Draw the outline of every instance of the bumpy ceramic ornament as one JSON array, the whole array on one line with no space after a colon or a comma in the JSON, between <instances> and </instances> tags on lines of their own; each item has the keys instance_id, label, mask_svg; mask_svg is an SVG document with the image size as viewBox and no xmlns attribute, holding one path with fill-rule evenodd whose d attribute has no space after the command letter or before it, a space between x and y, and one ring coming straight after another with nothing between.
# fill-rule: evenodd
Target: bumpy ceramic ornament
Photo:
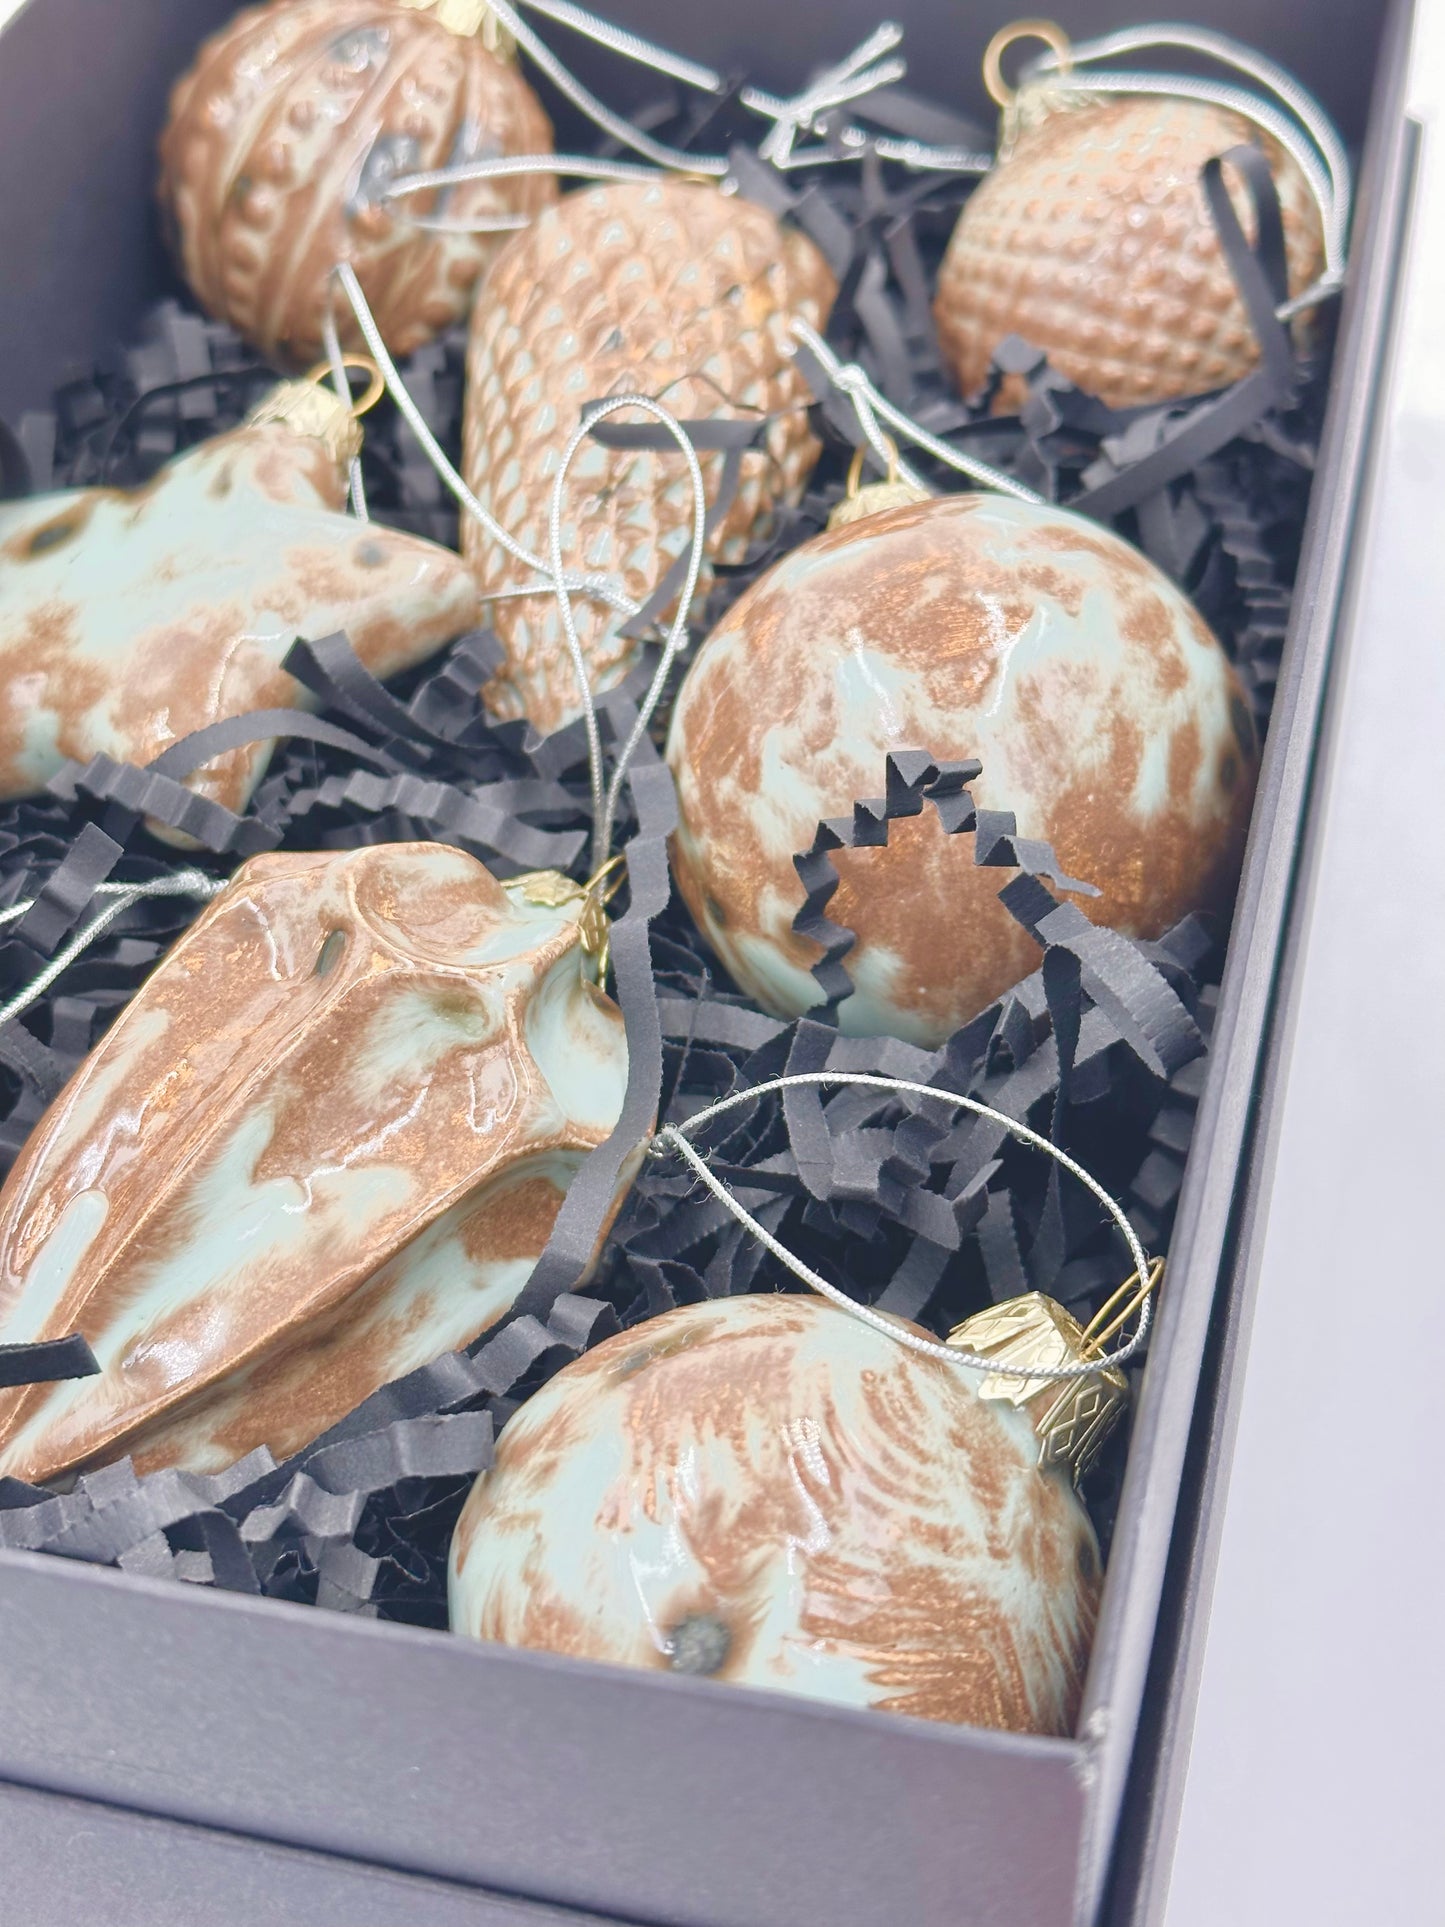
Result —
<instances>
[{"instance_id":1,"label":"bumpy ceramic ornament","mask_svg":"<svg viewBox=\"0 0 1445 1927\"><path fill-rule=\"evenodd\" d=\"M779 504L798 500L820 449L804 413L813 397L792 358L791 318L822 326L837 289L814 244L758 206L710 185L668 179L649 184L608 184L567 196L508 246L489 273L473 314L464 427L464 470L483 505L533 554L546 556L552 479L586 402L629 392L645 393L685 420L773 418L760 451L744 456L736 499L707 544L711 560L736 561ZM614 576L634 601L644 601L691 541L693 497L687 469L678 453L607 449L586 444L570 466L564 504L563 555L569 566ZM497 600L489 615L508 657L485 693L495 715L526 716L545 734L578 715L581 704L554 597ZM620 635L621 617L579 594L575 599L578 630L596 691L616 685L639 658L641 645ZM472 521L464 520L464 545L485 595L505 595L535 578ZM710 503L715 500L724 457L714 452L701 458Z\"/></svg>"},{"instance_id":2,"label":"bumpy ceramic ornament","mask_svg":"<svg viewBox=\"0 0 1445 1927\"><path fill-rule=\"evenodd\" d=\"M28 1342L79 1329L101 1363L101 1376L0 1394L0 1474L40 1481L131 1453L139 1468L219 1469L262 1444L280 1458L308 1443L383 1384L471 1340L509 1310L542 1249L574 1170L617 1121L627 1076L621 1013L590 979L580 944L587 906L580 891L551 875L501 885L471 856L422 843L327 854L271 854L248 861L168 955L41 1120L0 1194L0 1343Z\"/></svg>"},{"instance_id":3,"label":"bumpy ceramic ornament","mask_svg":"<svg viewBox=\"0 0 1445 1927\"><path fill-rule=\"evenodd\" d=\"M553 130L539 102L520 75L483 0L277 0L243 12L203 46L194 66L176 86L162 143L160 192L185 274L202 304L275 360L306 363L319 356L333 265L351 262L391 352L406 354L465 317L479 272L500 244L496 235L427 230L409 217L434 218L461 226L505 214L532 215L556 196L554 177L538 174L485 180L387 202L383 190L401 175L502 155L550 153ZM342 338L360 344L345 300L336 303Z\"/></svg>"},{"instance_id":4,"label":"bumpy ceramic ornament","mask_svg":"<svg viewBox=\"0 0 1445 1927\"><path fill-rule=\"evenodd\" d=\"M1299 295L1319 277L1324 260L1321 216L1303 173L1283 147L1242 117L1211 103L1164 94L1103 97L1069 89L1065 78L1027 84L1007 107L998 162L964 206L940 271L935 310L941 345L964 394L972 396L982 387L994 351L1009 334L1021 334L1082 390L1122 409L1225 387L1250 371L1259 349L1217 237L1199 176L1207 160L1252 142L1267 156L1281 203L1290 293ZM1226 167L1225 176L1244 231L1253 239L1256 223L1250 196Z\"/></svg>"},{"instance_id":5,"label":"bumpy ceramic ornament","mask_svg":"<svg viewBox=\"0 0 1445 1927\"><path fill-rule=\"evenodd\" d=\"M999 496L963 495L902 504L834 528L786 555L740 598L700 650L680 689L666 753L680 790L673 872L697 923L738 984L768 1010L794 1017L822 999L811 969L819 949L791 929L804 897L792 856L811 847L818 823L879 792L890 748L983 763L972 793L981 807L1013 810L1021 834L1051 842L1065 872L1100 890L1077 901L1090 917L1136 937L1156 937L1186 912L1226 909L1238 874L1256 774L1256 734L1236 676L1216 639L1179 591L1145 558L1104 528L1058 509ZM888 846L837 851L840 885L828 914L858 937L845 962L856 988L838 1012L844 1029L936 1045L1039 963L1039 948L997 899L1009 872L975 865L972 833L947 836L930 808L890 825Z\"/></svg>"},{"instance_id":6,"label":"bumpy ceramic ornament","mask_svg":"<svg viewBox=\"0 0 1445 1927\"><path fill-rule=\"evenodd\" d=\"M1124 1397L1124 1381L1112 1371L1069 1383L1013 1379L921 1355L820 1298L758 1295L685 1307L606 1342L555 1376L506 1423L493 1466L474 1486L452 1542L449 1615L455 1632L653 1670L673 1670L944 1721L1056 1735L1072 1729L1097 1608L1101 1571L1096 1539L1068 1472L1093 1450ZM988 1314L981 1344L966 1323L954 1340L995 1360L1055 1365L1083 1358L1082 1332L1061 1308L1035 1296Z\"/></svg>"},{"instance_id":7,"label":"bumpy ceramic ornament","mask_svg":"<svg viewBox=\"0 0 1445 1927\"><path fill-rule=\"evenodd\" d=\"M437 544L344 514L349 459L360 443L348 408L328 391L299 383L282 385L246 424L182 454L134 492L96 486L0 505L0 799L41 791L67 758L87 760L98 752L143 765L191 731L252 709L304 704L307 695L280 664L298 636L314 640L344 629L362 660L380 677L415 665L476 621L476 589L461 559ZM243 808L271 753L264 742L218 758L188 780L191 788L233 809Z\"/></svg>"}]
</instances>

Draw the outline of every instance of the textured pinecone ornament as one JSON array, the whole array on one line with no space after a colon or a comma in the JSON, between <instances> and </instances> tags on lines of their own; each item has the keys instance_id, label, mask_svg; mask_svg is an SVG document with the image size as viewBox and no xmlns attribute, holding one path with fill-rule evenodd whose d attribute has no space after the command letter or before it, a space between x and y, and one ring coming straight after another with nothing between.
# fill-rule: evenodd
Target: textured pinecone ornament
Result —
<instances>
[{"instance_id":1,"label":"textured pinecone ornament","mask_svg":"<svg viewBox=\"0 0 1445 1927\"><path fill-rule=\"evenodd\" d=\"M383 190L399 175L495 156L551 152L551 123L499 40L493 19L479 0L278 0L242 13L203 46L195 64L176 86L162 140L160 192L184 272L201 303L277 362L307 362L319 356L332 267L351 262L391 352L405 355L465 317L479 273L501 245L496 235L429 231L413 224L412 215L462 224L511 213L530 216L556 197L555 179L546 173L482 181L387 202ZM346 302L336 303L342 341L359 342Z\"/></svg>"},{"instance_id":2,"label":"textured pinecone ornament","mask_svg":"<svg viewBox=\"0 0 1445 1927\"><path fill-rule=\"evenodd\" d=\"M634 391L656 399L682 420L771 418L761 450L743 455L738 494L707 544L710 560L737 561L779 504L799 499L819 450L804 412L812 396L792 357L791 319L822 327L837 288L814 244L755 205L712 186L662 178L654 184L607 184L566 197L510 244L493 266L475 307L469 352L464 442L465 477L485 507L531 553L546 556L552 479L586 402ZM692 496L687 468L677 451L609 450L594 442L580 450L569 472L562 528L563 558L570 567L612 576L635 601L645 601L692 539ZM581 704L554 597L496 600L490 616L508 657L485 693L494 714L506 719L525 715L545 734L577 716ZM579 593L573 605L594 691L615 686L639 658L640 644L620 634L622 618ZM485 595L505 594L533 581L535 575L467 519L462 542ZM701 458L710 505L716 498L725 457L715 451Z\"/></svg>"},{"instance_id":3,"label":"textured pinecone ornament","mask_svg":"<svg viewBox=\"0 0 1445 1927\"><path fill-rule=\"evenodd\" d=\"M1053 366L1081 389L1115 407L1142 405L1215 390L1244 376L1256 363L1259 349L1215 231L1199 176L1206 162L1243 143L1256 143L1267 157L1280 201L1291 295L1300 294L1318 278L1324 261L1321 218L1303 173L1281 146L1238 115L1206 102L1161 94L1107 98L1074 92L1056 80L1027 86L1009 107L998 162L963 208L940 272L934 313L944 354L966 397L980 391L999 343L1014 333L1046 352ZM1225 179L1245 233L1253 240L1256 222L1249 195L1226 166Z\"/></svg>"},{"instance_id":4,"label":"textured pinecone ornament","mask_svg":"<svg viewBox=\"0 0 1445 1927\"><path fill-rule=\"evenodd\" d=\"M996 1728L1062 1735L1073 1728L1102 1577L1096 1537L1069 1475L1087 1461L1127 1398L1126 1381L1109 1367L1069 1381L1020 1379L922 1355L821 1298L758 1294L682 1307L609 1340L549 1380L509 1421L461 1516L451 1552L450 1622L457 1633L652 1670L686 1672L847 1705ZM1091 1360L1087 1337L1062 1308L1033 1293L968 1320L949 1341L997 1362L1053 1367Z\"/></svg>"}]
</instances>

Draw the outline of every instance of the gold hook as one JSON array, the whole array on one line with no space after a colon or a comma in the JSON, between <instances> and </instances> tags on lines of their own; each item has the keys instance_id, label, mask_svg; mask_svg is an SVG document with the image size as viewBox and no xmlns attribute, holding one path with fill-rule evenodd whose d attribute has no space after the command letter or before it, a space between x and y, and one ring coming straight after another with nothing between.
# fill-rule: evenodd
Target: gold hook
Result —
<instances>
[{"instance_id":1,"label":"gold hook","mask_svg":"<svg viewBox=\"0 0 1445 1927\"><path fill-rule=\"evenodd\" d=\"M867 442L858 444L854 452L847 475L846 492L849 499L856 498L860 491L863 467L866 456L870 451ZM887 483L896 484L899 478L899 451L893 440L885 434L881 438L888 449Z\"/></svg>"},{"instance_id":2,"label":"gold hook","mask_svg":"<svg viewBox=\"0 0 1445 1927\"><path fill-rule=\"evenodd\" d=\"M1054 22L1042 19L1027 19L1012 23L1000 29L989 42L983 61L983 77L986 90L997 105L1007 112L1016 98L1016 90L1009 87L1002 74L1002 55L1012 45L1022 40L1035 39L1043 41L1055 56L1060 75L1065 77L1073 71L1072 44L1066 32Z\"/></svg>"},{"instance_id":3,"label":"gold hook","mask_svg":"<svg viewBox=\"0 0 1445 1927\"><path fill-rule=\"evenodd\" d=\"M1150 1265L1144 1281L1140 1284L1137 1270L1104 1302L1083 1332L1080 1342L1080 1358L1097 1357L1111 1338L1121 1331L1159 1287L1165 1265L1164 1258L1155 1258ZM1126 1299L1122 1309L1115 1310Z\"/></svg>"},{"instance_id":4,"label":"gold hook","mask_svg":"<svg viewBox=\"0 0 1445 1927\"><path fill-rule=\"evenodd\" d=\"M580 940L584 953L593 959L596 966L599 988L605 991L610 954L610 926L605 909L625 882L625 853L619 852L611 857L595 872L584 887L584 907L579 923Z\"/></svg>"},{"instance_id":5,"label":"gold hook","mask_svg":"<svg viewBox=\"0 0 1445 1927\"><path fill-rule=\"evenodd\" d=\"M348 395L349 412L353 420L358 420L376 406L386 391L386 383L378 365L369 355L349 352L342 356L342 367L348 371L354 370L368 374L368 386L359 400ZM333 371L329 361L322 361L310 370L303 379L314 386L323 386L332 379Z\"/></svg>"}]
</instances>

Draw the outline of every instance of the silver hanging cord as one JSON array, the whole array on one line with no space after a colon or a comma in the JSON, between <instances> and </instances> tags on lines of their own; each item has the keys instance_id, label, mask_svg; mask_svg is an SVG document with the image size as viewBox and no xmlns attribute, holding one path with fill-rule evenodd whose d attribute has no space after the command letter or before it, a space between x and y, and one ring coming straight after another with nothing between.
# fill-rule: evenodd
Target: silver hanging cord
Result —
<instances>
[{"instance_id":1,"label":"silver hanging cord","mask_svg":"<svg viewBox=\"0 0 1445 1927\"><path fill-rule=\"evenodd\" d=\"M765 1246L793 1275L833 1303L900 1344L924 1356L990 1373L1029 1380L1065 1381L1088 1377L1131 1360L1145 1343L1152 1321L1152 1300L1144 1298L1134 1335L1112 1351L1075 1365L1046 1368L1007 1364L921 1337L838 1289L780 1243L714 1175L707 1163L688 1140L688 1135L721 1115L762 1096L800 1086L860 1086L959 1106L1004 1128L1018 1140L1049 1155L1084 1186L1108 1211L1126 1244L1141 1282L1149 1276L1149 1259L1123 1209L1085 1167L1052 1142L1018 1120L964 1094L890 1077L848 1072L823 1071L785 1075L735 1093L656 1134L649 1147L655 1155L675 1151L719 1202Z\"/></svg>"},{"instance_id":2,"label":"silver hanging cord","mask_svg":"<svg viewBox=\"0 0 1445 1927\"><path fill-rule=\"evenodd\" d=\"M556 586L548 563L526 550L481 504L446 455L403 382L377 326L351 264L342 262L333 270L391 396L441 480L465 512L471 515L513 558L535 572L539 579L535 589L525 593L554 594ZM590 574L567 573L565 586L574 593L584 593L605 604L626 619L638 613L640 605L624 594L611 578Z\"/></svg>"},{"instance_id":3,"label":"silver hanging cord","mask_svg":"<svg viewBox=\"0 0 1445 1927\"><path fill-rule=\"evenodd\" d=\"M352 405L352 393L334 316L329 287L328 297L322 320L322 342L337 397L350 409ZM348 473L348 483L352 514L362 523L370 520L366 499L360 457L358 453L350 458Z\"/></svg>"},{"instance_id":4,"label":"silver hanging cord","mask_svg":"<svg viewBox=\"0 0 1445 1927\"><path fill-rule=\"evenodd\" d=\"M649 41L628 29L622 28L566 0L521 0L528 10L569 28L620 55L702 92L716 95L722 92L725 84L721 76L711 69Z\"/></svg>"},{"instance_id":5,"label":"silver hanging cord","mask_svg":"<svg viewBox=\"0 0 1445 1927\"><path fill-rule=\"evenodd\" d=\"M823 368L832 386L849 399L871 448L886 469L894 456L878 427L879 418L904 437L979 485L1034 504L1043 504L1043 497L993 465L965 454L935 436L885 398L856 363L843 363L816 330L800 318L793 318L791 330ZM920 487L924 486L915 473L899 458L896 469L902 479Z\"/></svg>"},{"instance_id":6,"label":"silver hanging cord","mask_svg":"<svg viewBox=\"0 0 1445 1927\"><path fill-rule=\"evenodd\" d=\"M65 948L56 954L35 979L0 1008L0 1029L35 1003L79 956L102 936L106 930L136 904L147 899L188 896L210 900L225 887L224 882L196 870L186 870L140 883L102 883L96 887L95 896L113 898ZM0 910L0 927L22 917L33 907L33 899Z\"/></svg>"},{"instance_id":7,"label":"silver hanging cord","mask_svg":"<svg viewBox=\"0 0 1445 1927\"><path fill-rule=\"evenodd\" d=\"M1344 145L1320 104L1285 70L1230 36L1186 25L1169 23L1128 29L1071 46L1066 57L1049 50L1024 68L1025 79L1048 73L1064 78L1070 90L1109 93L1171 94L1218 105L1247 119L1278 141L1298 164L1320 212L1326 267L1317 284L1278 310L1282 320L1334 292L1343 283L1352 192L1351 170ZM1221 82L1170 73L1092 73L1079 69L1135 51L1164 47L1199 53L1244 75L1282 103L1284 114L1256 95Z\"/></svg>"},{"instance_id":8,"label":"silver hanging cord","mask_svg":"<svg viewBox=\"0 0 1445 1927\"><path fill-rule=\"evenodd\" d=\"M633 163L582 156L549 154L493 157L395 177L379 197L388 202L427 190L457 186L468 182L541 173L597 181L650 182L662 177L658 169ZM496 215L472 223L409 215L404 217L413 225L441 232L478 233L509 231L530 226L532 217L519 215Z\"/></svg>"},{"instance_id":9,"label":"silver hanging cord","mask_svg":"<svg viewBox=\"0 0 1445 1927\"><path fill-rule=\"evenodd\" d=\"M904 30L894 22L885 22L838 64L818 76L802 93L791 99L777 97L750 86L740 91L741 104L775 123L758 149L761 158L781 167L788 167L799 132L818 131L820 123L833 109L852 102L881 87L896 84L906 76L906 61L883 58L901 43Z\"/></svg>"},{"instance_id":10,"label":"silver hanging cord","mask_svg":"<svg viewBox=\"0 0 1445 1927\"><path fill-rule=\"evenodd\" d=\"M568 442L553 483L549 513L549 557L565 639L582 702L588 747L593 815L593 870L598 871L609 858L616 811L627 771L665 688L667 678L686 637L688 616L700 576L705 552L707 507L704 480L696 451L678 419L660 402L638 393L609 398L588 412ZM564 484L571 463L597 423L627 407L641 409L658 421L674 439L688 466L693 498L693 523L688 572L660 660L628 738L617 755L610 786L605 785L603 757L594 699L562 566L562 512Z\"/></svg>"}]
</instances>

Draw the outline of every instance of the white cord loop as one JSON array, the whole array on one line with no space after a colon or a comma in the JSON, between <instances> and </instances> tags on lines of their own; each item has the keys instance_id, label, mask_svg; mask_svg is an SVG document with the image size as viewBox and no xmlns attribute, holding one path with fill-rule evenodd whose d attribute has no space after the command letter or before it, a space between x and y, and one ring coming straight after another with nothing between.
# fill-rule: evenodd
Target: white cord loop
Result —
<instances>
[{"instance_id":1,"label":"white cord loop","mask_svg":"<svg viewBox=\"0 0 1445 1927\"><path fill-rule=\"evenodd\" d=\"M211 899L225 887L224 882L192 869L140 883L101 883L94 894L114 898L25 988L0 1008L0 1029L34 1004L79 956L102 936L108 928L136 904L147 899L187 896ZM33 907L34 900L26 900L0 911L0 927L19 919Z\"/></svg>"},{"instance_id":2,"label":"white cord loop","mask_svg":"<svg viewBox=\"0 0 1445 1927\"><path fill-rule=\"evenodd\" d=\"M871 449L887 469L891 453L877 423L879 417L901 435L979 485L1033 504L1044 504L1044 497L995 466L959 451L933 434L889 401L873 385L863 369L855 363L844 364L817 331L799 317L791 323L793 335L804 344L823 369L833 387L849 399ZM896 464L900 478L919 488L924 486L917 474L899 458Z\"/></svg>"},{"instance_id":3,"label":"white cord loop","mask_svg":"<svg viewBox=\"0 0 1445 1927\"><path fill-rule=\"evenodd\" d=\"M1316 284L1277 311L1282 320L1336 291L1343 282L1352 192L1351 170L1344 146L1320 104L1287 71L1231 37L1204 29L1170 23L1127 29L1069 47L1068 90L1107 93L1171 94L1220 106L1247 119L1277 140L1298 164L1320 212L1326 269ZM1163 73L1085 72L1086 67L1146 48L1172 48L1202 54L1243 75L1280 102L1285 114L1245 89L1192 76ZM1025 68L1026 78L1064 73L1059 55L1051 51L1041 55Z\"/></svg>"},{"instance_id":4,"label":"white cord loop","mask_svg":"<svg viewBox=\"0 0 1445 1927\"><path fill-rule=\"evenodd\" d=\"M1122 1208L1082 1164L1029 1126L973 1098L945 1089L884 1076L846 1072L823 1071L785 1075L735 1093L694 1114L682 1124L666 1126L651 1140L654 1154L676 1152L718 1201L765 1246L791 1273L823 1297L912 1351L954 1365L1026 1380L1070 1381L1090 1377L1130 1361L1145 1343L1152 1321L1152 1299L1143 1300L1134 1334L1113 1351L1074 1365L1049 1368L1011 1364L923 1338L842 1292L786 1248L718 1180L686 1135L726 1112L770 1094L798 1086L860 1086L959 1106L1001 1126L1018 1140L1048 1154L1083 1185L1107 1210L1125 1241L1139 1280L1149 1277L1149 1258Z\"/></svg>"}]
</instances>

